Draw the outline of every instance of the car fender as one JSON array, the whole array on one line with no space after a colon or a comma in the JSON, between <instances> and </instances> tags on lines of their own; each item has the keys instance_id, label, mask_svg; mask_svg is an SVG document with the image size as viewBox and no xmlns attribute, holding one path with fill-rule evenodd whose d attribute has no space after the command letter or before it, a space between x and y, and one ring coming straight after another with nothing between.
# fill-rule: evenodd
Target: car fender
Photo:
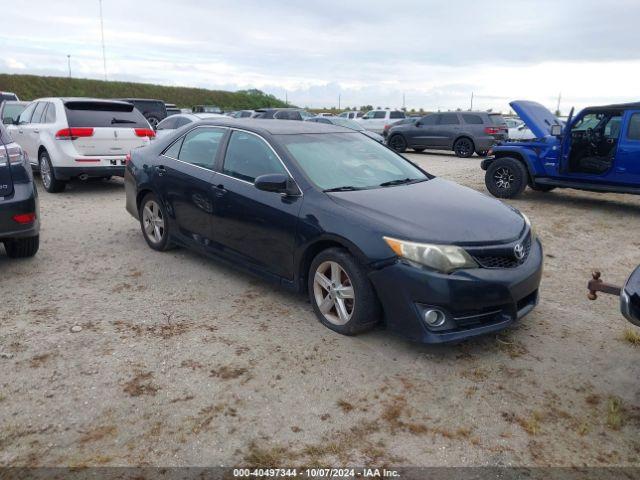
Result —
<instances>
[{"instance_id":1,"label":"car fender","mask_svg":"<svg viewBox=\"0 0 640 480\"><path fill-rule=\"evenodd\" d=\"M536 150L534 148L513 146L497 146L493 148L493 157L484 160L480 166L485 170L487 170L489 166L495 159L507 157L515 158L523 163L526 167L530 177L545 176L546 172L540 157Z\"/></svg>"}]
</instances>

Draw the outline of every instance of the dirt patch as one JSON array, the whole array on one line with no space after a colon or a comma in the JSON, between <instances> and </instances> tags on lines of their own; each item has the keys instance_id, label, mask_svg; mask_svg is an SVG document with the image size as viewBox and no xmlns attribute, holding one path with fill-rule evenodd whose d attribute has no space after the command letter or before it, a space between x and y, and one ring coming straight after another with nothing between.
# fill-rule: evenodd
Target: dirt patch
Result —
<instances>
[{"instance_id":1,"label":"dirt patch","mask_svg":"<svg viewBox=\"0 0 640 480\"><path fill-rule=\"evenodd\" d=\"M123 391L132 397L137 397L147 395L155 396L159 389L159 387L152 383L153 376L153 372L146 372L142 373L138 373L135 377L124 384Z\"/></svg>"}]
</instances>

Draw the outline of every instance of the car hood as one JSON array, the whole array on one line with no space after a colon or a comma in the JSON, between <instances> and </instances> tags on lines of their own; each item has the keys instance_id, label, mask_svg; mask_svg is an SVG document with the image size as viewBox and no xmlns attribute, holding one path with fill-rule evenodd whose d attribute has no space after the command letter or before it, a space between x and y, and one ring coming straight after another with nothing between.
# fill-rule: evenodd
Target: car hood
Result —
<instances>
[{"instance_id":1,"label":"car hood","mask_svg":"<svg viewBox=\"0 0 640 480\"><path fill-rule=\"evenodd\" d=\"M545 107L537 102L519 100L509 103L512 108L530 129L537 138L541 138L550 135L550 126L556 124L561 125L557 118Z\"/></svg>"},{"instance_id":2,"label":"car hood","mask_svg":"<svg viewBox=\"0 0 640 480\"><path fill-rule=\"evenodd\" d=\"M361 133L381 143L385 142L384 141L384 138L380 135L374 132L366 130L362 130Z\"/></svg>"},{"instance_id":3,"label":"car hood","mask_svg":"<svg viewBox=\"0 0 640 480\"><path fill-rule=\"evenodd\" d=\"M413 184L346 192L334 192L328 194L336 203L355 212L368 223L374 222L374 227L380 234L407 240L445 244L470 245L484 245L506 243L516 240L521 235L525 225L524 219L516 210L497 200L474 190L440 178L436 178Z\"/></svg>"}]
</instances>

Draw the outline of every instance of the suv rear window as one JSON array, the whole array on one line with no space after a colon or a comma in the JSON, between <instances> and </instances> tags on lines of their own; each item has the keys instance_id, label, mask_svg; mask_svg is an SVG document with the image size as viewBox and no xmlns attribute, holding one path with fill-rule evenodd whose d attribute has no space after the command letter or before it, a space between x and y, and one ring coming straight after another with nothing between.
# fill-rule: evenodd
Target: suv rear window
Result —
<instances>
[{"instance_id":1,"label":"suv rear window","mask_svg":"<svg viewBox=\"0 0 640 480\"><path fill-rule=\"evenodd\" d=\"M405 117L405 113L400 111L393 111L391 112L390 113L390 119L404 119Z\"/></svg>"},{"instance_id":2,"label":"suv rear window","mask_svg":"<svg viewBox=\"0 0 640 480\"><path fill-rule=\"evenodd\" d=\"M0 103L1 103L6 100L11 101L18 101L18 99L16 95L11 93L0 93Z\"/></svg>"},{"instance_id":3,"label":"suv rear window","mask_svg":"<svg viewBox=\"0 0 640 480\"><path fill-rule=\"evenodd\" d=\"M479 115L471 114L462 114L461 116L466 124L483 124L483 120L482 119Z\"/></svg>"},{"instance_id":4,"label":"suv rear window","mask_svg":"<svg viewBox=\"0 0 640 480\"><path fill-rule=\"evenodd\" d=\"M488 114L491 123L495 125L506 125L506 122L504 118L503 118L501 114Z\"/></svg>"},{"instance_id":5,"label":"suv rear window","mask_svg":"<svg viewBox=\"0 0 640 480\"><path fill-rule=\"evenodd\" d=\"M149 128L149 125L143 115L131 104L121 103L81 101L72 101L64 103L67 116L69 127L102 127L125 128Z\"/></svg>"}]
</instances>

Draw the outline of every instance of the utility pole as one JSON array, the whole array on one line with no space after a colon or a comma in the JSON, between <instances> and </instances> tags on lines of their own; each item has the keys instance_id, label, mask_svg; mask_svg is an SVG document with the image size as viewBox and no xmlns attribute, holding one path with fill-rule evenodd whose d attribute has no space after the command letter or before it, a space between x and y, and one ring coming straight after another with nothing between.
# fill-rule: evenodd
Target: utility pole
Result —
<instances>
[{"instance_id":1,"label":"utility pole","mask_svg":"<svg viewBox=\"0 0 640 480\"><path fill-rule=\"evenodd\" d=\"M104 79L106 81L107 81L107 77L106 56L105 49L104 30L103 17L102 4L102 0L99 0L100 25L101 29L102 52L103 57Z\"/></svg>"},{"instance_id":2,"label":"utility pole","mask_svg":"<svg viewBox=\"0 0 640 480\"><path fill-rule=\"evenodd\" d=\"M403 99L402 106L403 104L402 110L405 111L406 111L406 104L405 99L406 101L405 94L403 91Z\"/></svg>"},{"instance_id":3,"label":"utility pole","mask_svg":"<svg viewBox=\"0 0 640 480\"><path fill-rule=\"evenodd\" d=\"M285 91L285 103L288 108L288 94L286 90Z\"/></svg>"},{"instance_id":4,"label":"utility pole","mask_svg":"<svg viewBox=\"0 0 640 480\"><path fill-rule=\"evenodd\" d=\"M339 94L338 97L338 110L342 109L341 108L341 94Z\"/></svg>"},{"instance_id":5,"label":"utility pole","mask_svg":"<svg viewBox=\"0 0 640 480\"><path fill-rule=\"evenodd\" d=\"M70 80L72 76L71 71L71 66L70 59L71 55L69 54L67 54L68 64L68 75Z\"/></svg>"},{"instance_id":6,"label":"utility pole","mask_svg":"<svg viewBox=\"0 0 640 480\"><path fill-rule=\"evenodd\" d=\"M473 106L474 94L475 93L471 92L471 98L470 107L470 111L473 111Z\"/></svg>"},{"instance_id":7,"label":"utility pole","mask_svg":"<svg viewBox=\"0 0 640 480\"><path fill-rule=\"evenodd\" d=\"M559 92L557 104L556 112L555 112L557 116L560 116L560 112L561 96L561 92Z\"/></svg>"}]
</instances>

